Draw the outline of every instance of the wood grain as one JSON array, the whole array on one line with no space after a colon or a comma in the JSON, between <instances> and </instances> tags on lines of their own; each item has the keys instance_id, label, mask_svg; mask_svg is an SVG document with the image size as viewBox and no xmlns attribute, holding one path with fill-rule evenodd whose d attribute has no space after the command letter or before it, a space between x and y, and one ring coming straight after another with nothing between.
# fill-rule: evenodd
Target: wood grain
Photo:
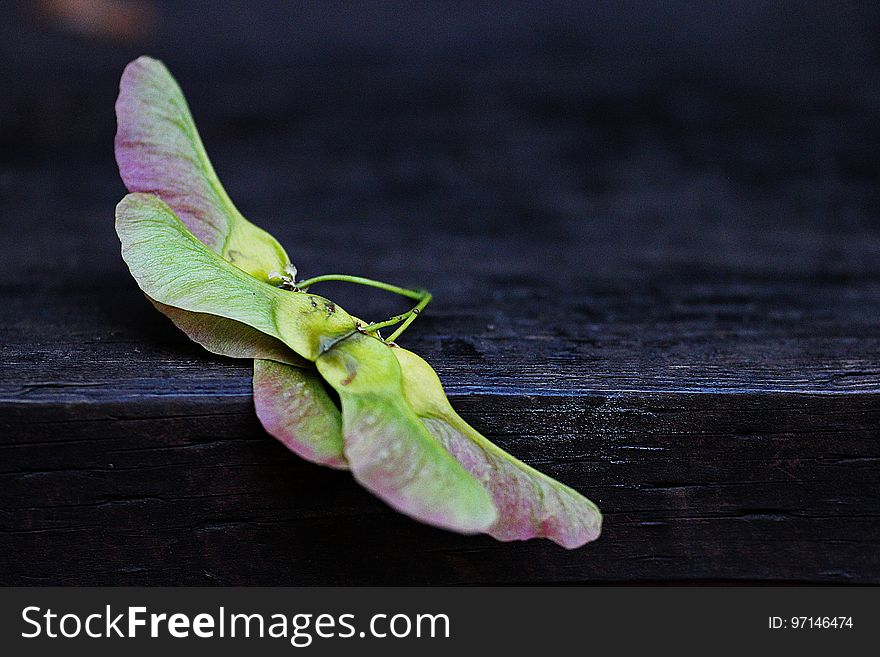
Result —
<instances>
[{"instance_id":1,"label":"wood grain","mask_svg":"<svg viewBox=\"0 0 880 657\"><path fill-rule=\"evenodd\" d=\"M851 58L819 53L828 76L768 58L767 69L739 77L722 58L689 62L687 48L655 61L532 31L525 25L476 54L445 43L401 63L397 45L382 41L364 58L358 51L318 52L305 65L294 44L266 54L243 36L239 47L195 29L197 47L183 47L183 27L136 45L83 42L25 21L0 20L0 71L9 82L0 109L0 584L429 584L734 581L880 583L880 175L876 88L879 66L850 38ZM435 300L402 341L434 364L461 414L500 446L591 496L607 514L603 537L573 553L541 541L509 545L430 529L393 513L343 474L301 462L262 431L252 411L249 363L215 358L192 345L144 300L125 270L112 226L113 206L124 192L112 161L113 105L119 71L143 49L164 58L180 79L220 175L245 214L281 238L304 277L338 270L431 289ZM372 292L328 284L320 290L360 317L381 318L399 309L394 300ZM181 25L197 26L194 10L178 9Z\"/></svg>"}]
</instances>

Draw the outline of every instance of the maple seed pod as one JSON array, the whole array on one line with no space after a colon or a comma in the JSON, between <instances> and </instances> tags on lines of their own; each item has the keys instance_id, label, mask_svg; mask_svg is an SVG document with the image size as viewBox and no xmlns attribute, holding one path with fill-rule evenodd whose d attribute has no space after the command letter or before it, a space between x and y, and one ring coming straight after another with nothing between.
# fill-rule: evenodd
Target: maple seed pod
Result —
<instances>
[{"instance_id":1,"label":"maple seed pod","mask_svg":"<svg viewBox=\"0 0 880 657\"><path fill-rule=\"evenodd\" d=\"M485 439L453 411L431 366L411 352L391 346L430 303L432 294L351 275L329 274L297 282L297 271L276 239L240 215L214 172L180 88L162 63L144 56L125 67L116 108L118 125L115 146L120 173L130 193L116 207L116 228L129 271L150 301L192 339L211 352L231 357L254 359L254 403L265 429L302 458L331 467L348 468L362 485L396 509L420 521L463 533L486 532L502 541L546 537L569 549L598 537L602 518L596 506L577 492L522 463ZM374 287L410 298L417 304L406 313L369 324L351 315L331 301L308 291L311 286L324 281L341 281ZM393 330L384 341L380 330Z\"/></svg>"}]
</instances>

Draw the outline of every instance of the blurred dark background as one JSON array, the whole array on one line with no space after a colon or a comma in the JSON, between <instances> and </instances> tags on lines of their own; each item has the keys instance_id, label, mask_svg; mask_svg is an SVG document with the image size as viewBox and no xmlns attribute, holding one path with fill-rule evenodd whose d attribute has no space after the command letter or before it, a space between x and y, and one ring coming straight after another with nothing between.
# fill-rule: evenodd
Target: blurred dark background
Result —
<instances>
[{"instance_id":1,"label":"blurred dark background","mask_svg":"<svg viewBox=\"0 0 880 657\"><path fill-rule=\"evenodd\" d=\"M112 156L118 77L126 63L144 52L163 59L182 85L218 174L245 215L279 237L304 276L338 271L431 288L436 299L407 342L431 357L452 386L459 366L485 362L475 378L515 387L525 382L512 339L527 339L535 363L561 362L568 386L579 390L722 386L734 372L749 373L730 385L752 389L873 382L880 350L876 319L880 312L880 10L875 3L656 2L580 3L384 2L252 3L117 2L113 0L35 0L4 3L0 9L0 244L6 289L22 303L12 313L25 340L34 340L33 308L58 302L34 295L42 289L70 300L72 315L45 333L49 343L75 319L92 318L81 337L115 324L135 343L162 343L169 358L199 353L139 301L118 253L111 211L124 192ZM401 308L385 295L331 283L321 289L360 317L383 317ZM863 373L841 378L827 372L845 365ZM486 347L464 343L475 334L490 339ZM80 360L67 358L65 376L73 377ZM528 385L553 385L538 373Z\"/></svg>"},{"instance_id":2,"label":"blurred dark background","mask_svg":"<svg viewBox=\"0 0 880 657\"><path fill-rule=\"evenodd\" d=\"M767 273L797 276L872 273L880 250L875 230L880 199L880 123L880 10L875 3L722 2L514 3L453 2L179 3L68 0L4 3L0 12L0 198L4 266L26 271L35 281L84 268L122 274L121 262L105 257L113 245L111 209L123 192L112 158L113 106L124 64L143 52L163 59L181 83L222 179L247 216L282 236L304 274L340 270L406 280L435 273L441 254L451 266L504 283L544 274L552 262L565 271L587 268L591 278L664 275L677 268L696 275L737 275L743 261ZM815 226L835 227L816 241ZM445 253L430 245L439 233Z\"/></svg>"}]
</instances>

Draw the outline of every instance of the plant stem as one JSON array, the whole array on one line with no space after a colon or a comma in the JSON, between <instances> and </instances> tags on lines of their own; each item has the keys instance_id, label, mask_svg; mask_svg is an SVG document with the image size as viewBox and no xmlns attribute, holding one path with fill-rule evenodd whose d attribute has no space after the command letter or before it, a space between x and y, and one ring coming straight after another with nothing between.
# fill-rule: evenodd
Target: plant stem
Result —
<instances>
[{"instance_id":1,"label":"plant stem","mask_svg":"<svg viewBox=\"0 0 880 657\"><path fill-rule=\"evenodd\" d=\"M375 280L362 277L339 274L327 274L300 281L297 285L300 290L305 291L312 285L321 282L337 281L363 285L380 289L413 299L420 300L424 295L424 291L408 289Z\"/></svg>"},{"instance_id":2,"label":"plant stem","mask_svg":"<svg viewBox=\"0 0 880 657\"><path fill-rule=\"evenodd\" d=\"M392 342L402 334L428 304L432 299L431 293L425 290L417 290L404 288L379 281L362 277L340 274L328 274L310 278L297 283L297 288L302 291L307 291L309 287L317 283L335 281L363 285L394 293L418 301L417 305L405 313L394 316L384 321L367 325L364 330L371 333L383 328L403 322L384 342Z\"/></svg>"},{"instance_id":3,"label":"plant stem","mask_svg":"<svg viewBox=\"0 0 880 657\"><path fill-rule=\"evenodd\" d=\"M371 323L364 327L364 331L371 333L386 327L395 325L405 320L412 314L412 309L402 314L394 316L384 321Z\"/></svg>"},{"instance_id":4,"label":"plant stem","mask_svg":"<svg viewBox=\"0 0 880 657\"><path fill-rule=\"evenodd\" d=\"M425 290L423 299L411 310L408 318L387 338L386 342L394 342L419 315L431 300L433 296Z\"/></svg>"}]
</instances>

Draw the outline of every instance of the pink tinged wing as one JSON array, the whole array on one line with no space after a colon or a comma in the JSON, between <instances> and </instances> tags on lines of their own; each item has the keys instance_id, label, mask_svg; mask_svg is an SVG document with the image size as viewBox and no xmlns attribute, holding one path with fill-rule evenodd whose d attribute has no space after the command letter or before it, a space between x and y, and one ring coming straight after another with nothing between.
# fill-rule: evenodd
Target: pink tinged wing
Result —
<instances>
[{"instance_id":1,"label":"pink tinged wing","mask_svg":"<svg viewBox=\"0 0 880 657\"><path fill-rule=\"evenodd\" d=\"M116 107L117 115L116 155L121 175L130 192L140 192L155 195L167 204L196 238L240 269L265 282L277 283L295 270L282 246L268 233L248 221L238 212L219 180L206 153L181 90L164 65L147 57L141 57L128 65L123 73Z\"/></svg>"},{"instance_id":2,"label":"pink tinged wing","mask_svg":"<svg viewBox=\"0 0 880 657\"><path fill-rule=\"evenodd\" d=\"M118 128L115 142L117 163L128 191L152 194L168 205L197 239L244 271L261 280L292 270L282 247L271 236L244 219L231 202L210 163L181 89L162 62L143 56L125 67L116 106ZM346 467L342 451L341 416L312 366L276 338L240 322L219 316L176 308L150 300L192 339L210 351L226 356L255 358L255 405L266 430L304 458L333 467ZM279 364L306 365L309 369L283 366Z\"/></svg>"},{"instance_id":3,"label":"pink tinged wing","mask_svg":"<svg viewBox=\"0 0 880 657\"><path fill-rule=\"evenodd\" d=\"M342 408L345 454L354 477L362 485L393 508L422 522L462 533L483 532L496 521L497 511L486 489L454 459L428 431L406 402L401 389L399 367L388 346L374 338L358 334L341 341L316 360L318 370L339 394Z\"/></svg>"},{"instance_id":4,"label":"pink tinged wing","mask_svg":"<svg viewBox=\"0 0 880 657\"><path fill-rule=\"evenodd\" d=\"M292 451L306 460L338 469L347 469L347 463L343 450L342 418L339 410L329 396L321 378L315 370L292 366L277 362L259 359L254 361L253 395L257 415L265 430Z\"/></svg>"},{"instance_id":5,"label":"pink tinged wing","mask_svg":"<svg viewBox=\"0 0 880 657\"><path fill-rule=\"evenodd\" d=\"M393 508L427 524L463 533L483 532L493 523L497 513L490 499L475 480L457 465L415 418L409 417L403 403L394 408L381 399L365 404L343 398L345 455L358 482Z\"/></svg>"},{"instance_id":6,"label":"pink tinged wing","mask_svg":"<svg viewBox=\"0 0 880 657\"><path fill-rule=\"evenodd\" d=\"M596 506L586 498L572 489L517 460L492 444L469 427L458 427L443 419L425 417L424 422L428 429L460 463L488 489L499 512L498 520L486 533L501 541L523 540L544 537L568 549L579 547L598 538L601 531L601 514Z\"/></svg>"},{"instance_id":7,"label":"pink tinged wing","mask_svg":"<svg viewBox=\"0 0 880 657\"><path fill-rule=\"evenodd\" d=\"M578 492L523 463L489 441L464 421L452 408L433 369L422 359L411 352L400 348L392 350L400 363L403 375L403 387L407 400L430 432L459 463L487 488L499 512L498 519L486 532L502 541L521 540L542 537L547 538L568 549L579 547L598 538L601 531L602 516L596 505Z\"/></svg>"},{"instance_id":8,"label":"pink tinged wing","mask_svg":"<svg viewBox=\"0 0 880 657\"><path fill-rule=\"evenodd\" d=\"M187 227L204 243L215 251L220 251L231 229L228 218L230 203L208 159L183 95L178 85L162 63L148 57L141 57L127 65L122 77L116 107L118 128L115 140L116 157L122 179L130 192L154 193L171 206Z\"/></svg>"},{"instance_id":9,"label":"pink tinged wing","mask_svg":"<svg viewBox=\"0 0 880 657\"><path fill-rule=\"evenodd\" d=\"M164 314L182 331L192 340L212 353L233 358L265 359L302 367L313 367L311 363L294 352L281 341L241 322L215 315L189 311L164 304L147 297L156 308Z\"/></svg>"},{"instance_id":10,"label":"pink tinged wing","mask_svg":"<svg viewBox=\"0 0 880 657\"><path fill-rule=\"evenodd\" d=\"M192 339L210 351L228 357L254 359L253 395L257 415L267 432L299 456L309 461L339 469L348 468L344 455L340 412L331 399L312 363L296 354L279 340L258 331L245 324L219 316L182 310L150 299L152 303Z\"/></svg>"}]
</instances>

